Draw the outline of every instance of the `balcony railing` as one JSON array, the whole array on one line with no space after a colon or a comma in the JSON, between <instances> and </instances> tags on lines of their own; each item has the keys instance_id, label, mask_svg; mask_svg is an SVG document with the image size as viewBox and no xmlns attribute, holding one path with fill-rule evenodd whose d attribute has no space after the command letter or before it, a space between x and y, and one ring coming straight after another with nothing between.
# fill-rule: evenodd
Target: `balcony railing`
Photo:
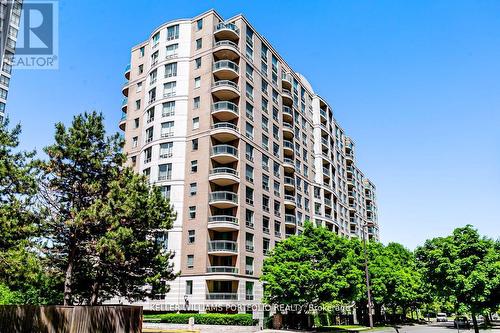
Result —
<instances>
[{"instance_id":1,"label":"balcony railing","mask_svg":"<svg viewBox=\"0 0 500 333\"><path fill-rule=\"evenodd\" d=\"M284 195L284 199L287 201L291 201L291 202L295 203L295 196L291 195Z\"/></svg>"},{"instance_id":2,"label":"balcony railing","mask_svg":"<svg viewBox=\"0 0 500 333\"><path fill-rule=\"evenodd\" d=\"M293 142L286 140L283 141L283 146L286 148L293 150L294 149L294 145Z\"/></svg>"},{"instance_id":3,"label":"balcony railing","mask_svg":"<svg viewBox=\"0 0 500 333\"><path fill-rule=\"evenodd\" d=\"M227 191L217 191L210 193L209 200L210 203L214 202L223 201L228 201L237 204L238 202L238 197L236 193Z\"/></svg>"},{"instance_id":4,"label":"balcony railing","mask_svg":"<svg viewBox=\"0 0 500 333\"><path fill-rule=\"evenodd\" d=\"M207 268L207 273L224 273L237 274L239 270L238 269L237 267L229 266L210 266L208 267Z\"/></svg>"},{"instance_id":5,"label":"balcony railing","mask_svg":"<svg viewBox=\"0 0 500 333\"><path fill-rule=\"evenodd\" d=\"M290 164L290 165L294 166L294 160L290 158L285 157L284 159L284 163L286 164Z\"/></svg>"},{"instance_id":6,"label":"balcony railing","mask_svg":"<svg viewBox=\"0 0 500 333\"><path fill-rule=\"evenodd\" d=\"M291 224L296 224L296 219L295 215L289 214L285 214L285 222Z\"/></svg>"},{"instance_id":7,"label":"balcony railing","mask_svg":"<svg viewBox=\"0 0 500 333\"><path fill-rule=\"evenodd\" d=\"M239 114L238 107L235 103L227 101L219 101L221 102L217 102L212 105L212 112L225 111L230 111L234 113Z\"/></svg>"},{"instance_id":8,"label":"balcony railing","mask_svg":"<svg viewBox=\"0 0 500 333\"><path fill-rule=\"evenodd\" d=\"M293 116L293 112L291 108L287 106L283 106L283 114L287 114L288 115Z\"/></svg>"},{"instance_id":9,"label":"balcony railing","mask_svg":"<svg viewBox=\"0 0 500 333\"><path fill-rule=\"evenodd\" d=\"M212 87L214 88L221 87L230 87L235 89L238 90L238 86L235 82L228 80L221 80L214 82L214 83Z\"/></svg>"},{"instance_id":10,"label":"balcony railing","mask_svg":"<svg viewBox=\"0 0 500 333\"><path fill-rule=\"evenodd\" d=\"M215 27L215 31L217 32L221 30L231 30L235 32L235 33L239 35L240 30L239 29L235 24L231 23L223 22L219 22Z\"/></svg>"},{"instance_id":11,"label":"balcony railing","mask_svg":"<svg viewBox=\"0 0 500 333\"><path fill-rule=\"evenodd\" d=\"M227 175L238 176L238 172L236 169L225 167L217 167L210 170L210 175Z\"/></svg>"},{"instance_id":12,"label":"balcony railing","mask_svg":"<svg viewBox=\"0 0 500 333\"><path fill-rule=\"evenodd\" d=\"M216 215L208 217L208 223L227 223L237 225L239 224L238 218L228 215Z\"/></svg>"},{"instance_id":13,"label":"balcony railing","mask_svg":"<svg viewBox=\"0 0 500 333\"><path fill-rule=\"evenodd\" d=\"M290 185L295 186L295 179L291 177L285 176L284 178L284 182L286 185Z\"/></svg>"},{"instance_id":14,"label":"balcony railing","mask_svg":"<svg viewBox=\"0 0 500 333\"><path fill-rule=\"evenodd\" d=\"M212 155L227 154L232 155L237 157L238 155L238 149L233 146L225 144L221 144L219 145L213 146L212 151Z\"/></svg>"},{"instance_id":15,"label":"balcony railing","mask_svg":"<svg viewBox=\"0 0 500 333\"><path fill-rule=\"evenodd\" d=\"M239 46L235 43L231 41L225 40L220 40L222 41L218 41L215 43L215 47L225 46L229 46L233 47L237 49L238 47Z\"/></svg>"},{"instance_id":16,"label":"balcony railing","mask_svg":"<svg viewBox=\"0 0 500 333\"><path fill-rule=\"evenodd\" d=\"M236 72L239 72L239 67L235 62L228 60L220 60L216 62L215 62L213 66L214 71L215 70L228 69L232 70Z\"/></svg>"},{"instance_id":17,"label":"balcony railing","mask_svg":"<svg viewBox=\"0 0 500 333\"><path fill-rule=\"evenodd\" d=\"M238 300L238 294L236 293L222 293L212 292L208 292L206 295L206 299L209 300Z\"/></svg>"},{"instance_id":18,"label":"balcony railing","mask_svg":"<svg viewBox=\"0 0 500 333\"><path fill-rule=\"evenodd\" d=\"M230 252L237 253L238 249L238 247L237 242L233 241L219 240L215 240L213 241L209 241L208 246L208 251L211 252Z\"/></svg>"},{"instance_id":19,"label":"balcony railing","mask_svg":"<svg viewBox=\"0 0 500 333\"><path fill-rule=\"evenodd\" d=\"M227 122L218 122L220 123L215 123L212 127L212 129L229 129L237 131L237 127L235 124Z\"/></svg>"}]
</instances>

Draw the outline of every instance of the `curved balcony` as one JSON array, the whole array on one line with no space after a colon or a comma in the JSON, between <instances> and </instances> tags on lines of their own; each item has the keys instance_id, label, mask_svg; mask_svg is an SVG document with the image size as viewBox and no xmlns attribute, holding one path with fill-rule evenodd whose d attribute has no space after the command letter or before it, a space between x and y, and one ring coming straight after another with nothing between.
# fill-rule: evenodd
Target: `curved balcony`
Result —
<instances>
[{"instance_id":1,"label":"curved balcony","mask_svg":"<svg viewBox=\"0 0 500 333\"><path fill-rule=\"evenodd\" d=\"M126 97L128 97L129 89L129 81L128 81L124 82L124 83L122 87L122 94Z\"/></svg>"},{"instance_id":2,"label":"curved balcony","mask_svg":"<svg viewBox=\"0 0 500 333\"><path fill-rule=\"evenodd\" d=\"M230 100L236 98L240 96L240 92L239 91L238 86L235 82L228 80L219 80L221 81L216 81L212 86L212 94L218 98L218 99L225 100Z\"/></svg>"},{"instance_id":3,"label":"curved balcony","mask_svg":"<svg viewBox=\"0 0 500 333\"><path fill-rule=\"evenodd\" d=\"M285 171L289 172L293 172L295 171L295 167L294 160L291 158L285 157L284 159L283 166Z\"/></svg>"},{"instance_id":4,"label":"curved balcony","mask_svg":"<svg viewBox=\"0 0 500 333\"><path fill-rule=\"evenodd\" d=\"M230 60L220 60L216 62L215 62L213 66L213 72L215 76L219 79L224 80L232 80L238 77L239 73L239 65L234 62Z\"/></svg>"},{"instance_id":5,"label":"curved balcony","mask_svg":"<svg viewBox=\"0 0 500 333\"><path fill-rule=\"evenodd\" d=\"M128 98L124 98L122 101L122 111L126 113L127 111L128 102Z\"/></svg>"},{"instance_id":6,"label":"curved balcony","mask_svg":"<svg viewBox=\"0 0 500 333\"><path fill-rule=\"evenodd\" d=\"M283 99L283 104L289 105L293 105L293 99L291 91L287 89L283 89L281 95Z\"/></svg>"},{"instance_id":7,"label":"curved balcony","mask_svg":"<svg viewBox=\"0 0 500 333\"><path fill-rule=\"evenodd\" d=\"M292 79L290 74L283 72L281 77L282 81L282 87L285 89L291 89L292 87Z\"/></svg>"},{"instance_id":8,"label":"curved balcony","mask_svg":"<svg viewBox=\"0 0 500 333\"><path fill-rule=\"evenodd\" d=\"M348 153L346 151L345 155L347 161L348 160L353 161L354 157L354 155L352 151Z\"/></svg>"},{"instance_id":9,"label":"curved balcony","mask_svg":"<svg viewBox=\"0 0 500 333\"><path fill-rule=\"evenodd\" d=\"M220 40L222 41L217 41L214 46L214 50L213 52L217 59L235 60L239 58L238 48L237 44L231 41L227 40Z\"/></svg>"},{"instance_id":10,"label":"curved balcony","mask_svg":"<svg viewBox=\"0 0 500 333\"><path fill-rule=\"evenodd\" d=\"M123 131L125 131L126 123L126 113L122 113L122 116L119 122L119 128Z\"/></svg>"},{"instance_id":11,"label":"curved balcony","mask_svg":"<svg viewBox=\"0 0 500 333\"><path fill-rule=\"evenodd\" d=\"M283 120L290 123L293 123L293 110L288 106L283 106L282 110L283 116Z\"/></svg>"},{"instance_id":12,"label":"curved balcony","mask_svg":"<svg viewBox=\"0 0 500 333\"><path fill-rule=\"evenodd\" d=\"M210 170L209 175L209 180L218 185L224 186L234 184L239 182L239 178L238 171L235 169L227 167L217 167Z\"/></svg>"},{"instance_id":13,"label":"curved balcony","mask_svg":"<svg viewBox=\"0 0 500 333\"><path fill-rule=\"evenodd\" d=\"M238 160L238 150L236 147L226 144L221 144L213 146L211 153L211 158L216 161L220 163L225 164L232 162L234 162Z\"/></svg>"},{"instance_id":14,"label":"curved balcony","mask_svg":"<svg viewBox=\"0 0 500 333\"><path fill-rule=\"evenodd\" d=\"M328 116L326 111L322 109L320 109L320 115L322 119L322 120L327 121L328 121Z\"/></svg>"},{"instance_id":15,"label":"curved balcony","mask_svg":"<svg viewBox=\"0 0 500 333\"><path fill-rule=\"evenodd\" d=\"M240 31L238 27L233 23L225 22L221 22L216 25L214 30L214 34L217 39L228 40L238 40L239 38Z\"/></svg>"},{"instance_id":16,"label":"curved balcony","mask_svg":"<svg viewBox=\"0 0 500 333\"><path fill-rule=\"evenodd\" d=\"M296 219L295 215L291 214L285 214L285 225L287 226L291 226L295 227L296 225Z\"/></svg>"},{"instance_id":17,"label":"curved balcony","mask_svg":"<svg viewBox=\"0 0 500 333\"><path fill-rule=\"evenodd\" d=\"M292 124L285 122L283 122L283 136L287 139L293 139L294 135L294 129Z\"/></svg>"},{"instance_id":18,"label":"curved balcony","mask_svg":"<svg viewBox=\"0 0 500 333\"><path fill-rule=\"evenodd\" d=\"M220 123L216 123L211 127L212 129L211 136L222 142L226 142L233 141L233 140L238 139L238 130L236 125L232 123L226 122L218 122Z\"/></svg>"},{"instance_id":19,"label":"curved balcony","mask_svg":"<svg viewBox=\"0 0 500 333\"><path fill-rule=\"evenodd\" d=\"M295 196L286 194L284 196L284 204L286 208L292 208L292 209L296 207L296 201Z\"/></svg>"},{"instance_id":20,"label":"curved balcony","mask_svg":"<svg viewBox=\"0 0 500 333\"><path fill-rule=\"evenodd\" d=\"M125 70L124 75L127 80L131 79L130 78L131 66L129 63L125 68Z\"/></svg>"},{"instance_id":21,"label":"curved balcony","mask_svg":"<svg viewBox=\"0 0 500 333\"><path fill-rule=\"evenodd\" d=\"M234 217L235 216L223 215L217 215L213 216L208 217L208 229L215 230L223 232L226 231L232 231L239 230L239 223L238 218Z\"/></svg>"},{"instance_id":22,"label":"curved balcony","mask_svg":"<svg viewBox=\"0 0 500 333\"><path fill-rule=\"evenodd\" d=\"M209 194L209 203L214 206L222 209L227 208L236 207L238 204L238 197L236 193L227 191L216 191Z\"/></svg>"},{"instance_id":23,"label":"curved balcony","mask_svg":"<svg viewBox=\"0 0 500 333\"><path fill-rule=\"evenodd\" d=\"M294 191L295 189L295 179L292 177L285 176L284 179L284 185L286 189Z\"/></svg>"},{"instance_id":24,"label":"curved balcony","mask_svg":"<svg viewBox=\"0 0 500 333\"><path fill-rule=\"evenodd\" d=\"M238 117L239 115L239 109L237 105L235 103L227 101L218 101L220 102L216 102L212 105L212 109L211 113L219 119L223 121L226 121L234 119Z\"/></svg>"},{"instance_id":25,"label":"curved balcony","mask_svg":"<svg viewBox=\"0 0 500 333\"><path fill-rule=\"evenodd\" d=\"M293 142L288 140L284 140L283 143L284 153L289 155L293 155L294 151L294 146Z\"/></svg>"},{"instance_id":26,"label":"curved balcony","mask_svg":"<svg viewBox=\"0 0 500 333\"><path fill-rule=\"evenodd\" d=\"M207 273L215 273L234 274L238 274L239 271L237 267L229 266L210 266L208 267L207 268Z\"/></svg>"},{"instance_id":27,"label":"curved balcony","mask_svg":"<svg viewBox=\"0 0 500 333\"><path fill-rule=\"evenodd\" d=\"M354 170L353 166L351 165L349 166L347 166L346 170L348 174L353 174Z\"/></svg>"},{"instance_id":28,"label":"curved balcony","mask_svg":"<svg viewBox=\"0 0 500 333\"><path fill-rule=\"evenodd\" d=\"M238 246L236 241L219 240L215 240L213 241L209 241L208 244L208 254L227 255L233 255L238 253Z\"/></svg>"}]
</instances>

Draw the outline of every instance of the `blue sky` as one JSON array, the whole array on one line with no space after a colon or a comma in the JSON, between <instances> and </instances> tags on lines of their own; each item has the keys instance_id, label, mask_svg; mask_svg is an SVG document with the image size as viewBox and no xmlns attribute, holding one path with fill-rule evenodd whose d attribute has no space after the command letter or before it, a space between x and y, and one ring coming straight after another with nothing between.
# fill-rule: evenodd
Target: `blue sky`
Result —
<instances>
[{"instance_id":1,"label":"blue sky","mask_svg":"<svg viewBox=\"0 0 500 333\"><path fill-rule=\"evenodd\" d=\"M69 122L74 114L95 109L104 112L109 132L118 130L124 67L129 61L129 48L148 37L155 27L174 18L192 17L213 7L225 18L242 12L260 33L266 37L295 70L305 75L318 93L334 107L337 120L355 141L358 165L377 185L382 242L397 241L411 248L431 237L448 234L456 227L470 223L478 227L481 233L498 239L500 234L500 185L500 1L227 1L133 1L61 0L59 4L59 49L60 69L55 71L14 70L7 110L12 121L23 125L22 148L40 150L52 141L55 121Z\"/></svg>"}]
</instances>

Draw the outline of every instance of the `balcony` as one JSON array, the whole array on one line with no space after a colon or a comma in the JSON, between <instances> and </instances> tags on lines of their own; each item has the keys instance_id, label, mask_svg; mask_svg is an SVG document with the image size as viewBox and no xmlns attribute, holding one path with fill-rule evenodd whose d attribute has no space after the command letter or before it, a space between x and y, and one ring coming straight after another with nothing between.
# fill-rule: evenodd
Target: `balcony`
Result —
<instances>
[{"instance_id":1,"label":"balcony","mask_svg":"<svg viewBox=\"0 0 500 333\"><path fill-rule=\"evenodd\" d=\"M353 198L355 198L355 192L353 191L348 191L348 197Z\"/></svg>"},{"instance_id":2,"label":"balcony","mask_svg":"<svg viewBox=\"0 0 500 333\"><path fill-rule=\"evenodd\" d=\"M288 140L284 140L283 143L284 152L288 154L289 155L293 155L294 151L294 146L293 142L292 142Z\"/></svg>"},{"instance_id":3,"label":"balcony","mask_svg":"<svg viewBox=\"0 0 500 333\"><path fill-rule=\"evenodd\" d=\"M283 120L290 123L293 123L293 113L292 109L288 106L283 106L282 110L283 116Z\"/></svg>"},{"instance_id":4,"label":"balcony","mask_svg":"<svg viewBox=\"0 0 500 333\"><path fill-rule=\"evenodd\" d=\"M352 151L348 151L350 152L346 152L345 155L346 159L352 161L353 161L354 157L354 155Z\"/></svg>"},{"instance_id":5,"label":"balcony","mask_svg":"<svg viewBox=\"0 0 500 333\"><path fill-rule=\"evenodd\" d=\"M126 113L122 113L122 116L119 122L119 128L123 131L125 131L126 123L126 115L127 117Z\"/></svg>"},{"instance_id":6,"label":"balcony","mask_svg":"<svg viewBox=\"0 0 500 333\"><path fill-rule=\"evenodd\" d=\"M292 79L290 74L283 72L282 73L281 77L282 81L282 87L285 89L291 89L292 87Z\"/></svg>"},{"instance_id":7,"label":"balcony","mask_svg":"<svg viewBox=\"0 0 500 333\"><path fill-rule=\"evenodd\" d=\"M232 162L234 162L238 160L238 150L236 147L226 144L221 144L213 146L211 154L211 158L216 161L220 163L225 164Z\"/></svg>"},{"instance_id":8,"label":"balcony","mask_svg":"<svg viewBox=\"0 0 500 333\"><path fill-rule=\"evenodd\" d=\"M238 47L238 45L234 42L227 40L220 40L222 41L217 41L214 45L214 54L217 58L218 59L231 60L235 60L239 58Z\"/></svg>"},{"instance_id":9,"label":"balcony","mask_svg":"<svg viewBox=\"0 0 500 333\"><path fill-rule=\"evenodd\" d=\"M291 158L285 157L284 159L283 166L285 170L285 171L289 172L293 172L295 171L295 167L294 160Z\"/></svg>"},{"instance_id":10,"label":"balcony","mask_svg":"<svg viewBox=\"0 0 500 333\"><path fill-rule=\"evenodd\" d=\"M215 240L213 241L209 241L208 244L208 254L225 255L234 255L238 253L238 246L236 241L219 240Z\"/></svg>"},{"instance_id":11,"label":"balcony","mask_svg":"<svg viewBox=\"0 0 500 333\"><path fill-rule=\"evenodd\" d=\"M206 295L206 300L238 300L238 294L236 293L221 293L207 292Z\"/></svg>"},{"instance_id":12,"label":"balcony","mask_svg":"<svg viewBox=\"0 0 500 333\"><path fill-rule=\"evenodd\" d=\"M219 120L226 121L232 120L238 117L239 115L239 110L238 105L232 102L226 101L218 101L220 102L213 103L211 112L213 116L216 116Z\"/></svg>"},{"instance_id":13,"label":"balcony","mask_svg":"<svg viewBox=\"0 0 500 333\"><path fill-rule=\"evenodd\" d=\"M291 190L294 191L295 189L295 179L291 177L285 176L284 179L284 183L285 189Z\"/></svg>"},{"instance_id":14,"label":"balcony","mask_svg":"<svg viewBox=\"0 0 500 333\"><path fill-rule=\"evenodd\" d=\"M328 150L329 146L329 142L327 137L321 137L321 142Z\"/></svg>"},{"instance_id":15,"label":"balcony","mask_svg":"<svg viewBox=\"0 0 500 333\"><path fill-rule=\"evenodd\" d=\"M238 196L236 193L227 191L216 191L209 194L209 204L215 207L223 209L226 208L236 207L238 204Z\"/></svg>"},{"instance_id":16,"label":"balcony","mask_svg":"<svg viewBox=\"0 0 500 333\"><path fill-rule=\"evenodd\" d=\"M220 123L216 123L210 128L212 129L211 136L221 142L227 142L232 141L239 138L239 133L237 128L235 124L227 122L218 122Z\"/></svg>"},{"instance_id":17,"label":"balcony","mask_svg":"<svg viewBox=\"0 0 500 333\"><path fill-rule=\"evenodd\" d=\"M289 105L293 105L293 99L291 91L287 89L283 89L281 95L283 100L283 104Z\"/></svg>"},{"instance_id":18,"label":"balcony","mask_svg":"<svg viewBox=\"0 0 500 333\"><path fill-rule=\"evenodd\" d=\"M239 66L234 62L230 60L218 60L220 61L215 62L213 66L213 72L215 76L219 79L224 80L232 80L238 77L239 73Z\"/></svg>"},{"instance_id":19,"label":"balcony","mask_svg":"<svg viewBox=\"0 0 500 333\"><path fill-rule=\"evenodd\" d=\"M347 166L346 170L347 172L347 173L352 175L354 173L354 169L353 166Z\"/></svg>"},{"instance_id":20,"label":"balcony","mask_svg":"<svg viewBox=\"0 0 500 333\"><path fill-rule=\"evenodd\" d=\"M367 211L373 212L375 209L373 205L367 205L366 208Z\"/></svg>"},{"instance_id":21,"label":"balcony","mask_svg":"<svg viewBox=\"0 0 500 333\"><path fill-rule=\"evenodd\" d=\"M124 98L122 101L122 111L126 113L127 112L128 98Z\"/></svg>"},{"instance_id":22,"label":"balcony","mask_svg":"<svg viewBox=\"0 0 500 333\"><path fill-rule=\"evenodd\" d=\"M320 116L324 119L322 120L326 121L328 120L328 116L326 111L322 109L320 109Z\"/></svg>"},{"instance_id":23,"label":"balcony","mask_svg":"<svg viewBox=\"0 0 500 333\"><path fill-rule=\"evenodd\" d=\"M130 78L131 67L129 63L125 68L125 70L124 74L126 79L129 80Z\"/></svg>"},{"instance_id":24,"label":"balcony","mask_svg":"<svg viewBox=\"0 0 500 333\"><path fill-rule=\"evenodd\" d=\"M323 175L329 177L330 177L330 169L327 167L323 167Z\"/></svg>"},{"instance_id":25,"label":"balcony","mask_svg":"<svg viewBox=\"0 0 500 333\"><path fill-rule=\"evenodd\" d=\"M237 267L229 266L210 266L208 267L207 268L207 273L215 273L234 274L238 274L239 269Z\"/></svg>"},{"instance_id":26,"label":"balcony","mask_svg":"<svg viewBox=\"0 0 500 333\"><path fill-rule=\"evenodd\" d=\"M324 204L329 207L332 208L332 200L328 198L324 198Z\"/></svg>"},{"instance_id":27,"label":"balcony","mask_svg":"<svg viewBox=\"0 0 500 333\"><path fill-rule=\"evenodd\" d=\"M239 182L239 178L238 171L232 168L226 167L217 167L209 171L209 181L210 181L218 185L223 186L231 185Z\"/></svg>"},{"instance_id":28,"label":"balcony","mask_svg":"<svg viewBox=\"0 0 500 333\"><path fill-rule=\"evenodd\" d=\"M238 218L234 217L235 216L223 215L216 215L208 217L208 229L220 231L222 232L227 231L232 231L239 230L239 223Z\"/></svg>"},{"instance_id":29,"label":"balcony","mask_svg":"<svg viewBox=\"0 0 500 333\"><path fill-rule=\"evenodd\" d=\"M222 80L218 81L215 81L213 85L212 86L212 94L218 98L222 100L230 100L236 98L240 96L240 94L238 86L235 82L228 80Z\"/></svg>"},{"instance_id":30,"label":"balcony","mask_svg":"<svg viewBox=\"0 0 500 333\"><path fill-rule=\"evenodd\" d=\"M292 124L285 122L283 122L283 136L287 139L293 139L294 135L294 129Z\"/></svg>"},{"instance_id":31,"label":"balcony","mask_svg":"<svg viewBox=\"0 0 500 333\"><path fill-rule=\"evenodd\" d=\"M295 215L291 214L285 214L285 225L290 226L296 227L296 219Z\"/></svg>"},{"instance_id":32,"label":"balcony","mask_svg":"<svg viewBox=\"0 0 500 333\"><path fill-rule=\"evenodd\" d=\"M284 204L286 208L289 208L294 209L296 206L296 201L295 196L291 195L284 195Z\"/></svg>"},{"instance_id":33,"label":"balcony","mask_svg":"<svg viewBox=\"0 0 500 333\"><path fill-rule=\"evenodd\" d=\"M125 81L122 87L122 94L126 97L128 97L129 89L129 81Z\"/></svg>"},{"instance_id":34,"label":"balcony","mask_svg":"<svg viewBox=\"0 0 500 333\"><path fill-rule=\"evenodd\" d=\"M214 30L214 34L217 39L226 40L230 40L235 41L239 39L240 31L238 27L233 23L225 22L221 22L216 25Z\"/></svg>"}]
</instances>

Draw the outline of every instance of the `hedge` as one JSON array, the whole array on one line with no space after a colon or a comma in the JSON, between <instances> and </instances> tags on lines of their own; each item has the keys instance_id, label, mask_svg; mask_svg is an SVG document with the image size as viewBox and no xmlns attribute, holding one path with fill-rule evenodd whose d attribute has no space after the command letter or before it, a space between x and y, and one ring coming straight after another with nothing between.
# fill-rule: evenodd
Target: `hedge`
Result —
<instances>
[{"instance_id":1,"label":"hedge","mask_svg":"<svg viewBox=\"0 0 500 333\"><path fill-rule=\"evenodd\" d=\"M174 324L188 324L190 317L194 317L195 324L206 325L225 325L248 326L254 326L258 324L258 320L252 319L252 314L227 314L209 313L205 314L193 313L170 313L166 314L160 314L144 315L144 322L176 323Z\"/></svg>"}]
</instances>

